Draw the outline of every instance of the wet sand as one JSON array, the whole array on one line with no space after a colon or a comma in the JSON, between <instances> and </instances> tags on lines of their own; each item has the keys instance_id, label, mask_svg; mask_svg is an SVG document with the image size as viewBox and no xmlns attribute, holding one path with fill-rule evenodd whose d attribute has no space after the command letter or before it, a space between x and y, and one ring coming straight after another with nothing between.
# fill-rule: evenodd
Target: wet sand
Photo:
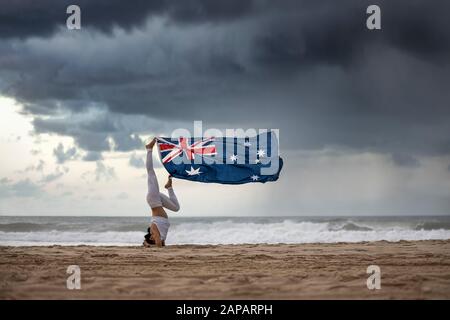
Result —
<instances>
[{"instance_id":1,"label":"wet sand","mask_svg":"<svg viewBox=\"0 0 450 320\"><path fill-rule=\"evenodd\" d=\"M234 245L200 246L193 245L169 246L161 249L137 247L56 246L44 247L0 247L0 299L423 299L450 298L450 240L438 241L404 241L393 243L387 242L289 245L285 244L269 245ZM81 290L68 290L66 285L68 265L79 265L81 272ZM368 276L366 270L369 265L378 265L381 269L381 290L368 290L366 283Z\"/></svg>"}]
</instances>

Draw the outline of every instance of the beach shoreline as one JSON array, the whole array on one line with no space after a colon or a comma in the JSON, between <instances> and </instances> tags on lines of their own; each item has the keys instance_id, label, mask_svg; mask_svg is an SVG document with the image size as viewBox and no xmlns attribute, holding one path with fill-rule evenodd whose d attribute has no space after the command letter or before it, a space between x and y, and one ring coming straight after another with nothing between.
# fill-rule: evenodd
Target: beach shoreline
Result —
<instances>
[{"instance_id":1,"label":"beach shoreline","mask_svg":"<svg viewBox=\"0 0 450 320\"><path fill-rule=\"evenodd\" d=\"M173 245L160 249L156 248L105 246L38 246L18 247L0 246L0 299L429 299L450 299L450 240L425 240L419 241L297 244L193 245ZM69 290L66 285L67 269L71 265L79 265L81 272L81 290ZM368 265L378 265L381 270L381 290L368 290L366 283L368 277L367 270Z\"/></svg>"}]
</instances>

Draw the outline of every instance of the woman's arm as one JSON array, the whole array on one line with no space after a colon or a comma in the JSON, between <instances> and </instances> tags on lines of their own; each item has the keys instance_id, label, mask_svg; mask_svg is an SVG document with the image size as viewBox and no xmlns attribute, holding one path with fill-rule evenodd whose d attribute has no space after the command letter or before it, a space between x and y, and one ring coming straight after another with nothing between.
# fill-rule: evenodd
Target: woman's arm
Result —
<instances>
[{"instance_id":1,"label":"woman's arm","mask_svg":"<svg viewBox=\"0 0 450 320\"><path fill-rule=\"evenodd\" d=\"M163 245L159 231L156 225L157 224L152 223L150 229L151 227L151 233L156 245L159 247L162 247Z\"/></svg>"}]
</instances>

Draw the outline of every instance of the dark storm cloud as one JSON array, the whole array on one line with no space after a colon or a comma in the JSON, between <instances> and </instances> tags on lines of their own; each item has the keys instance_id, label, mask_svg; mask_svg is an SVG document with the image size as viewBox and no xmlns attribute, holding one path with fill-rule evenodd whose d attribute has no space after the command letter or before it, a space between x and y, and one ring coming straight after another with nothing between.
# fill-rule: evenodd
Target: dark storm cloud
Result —
<instances>
[{"instance_id":1,"label":"dark storm cloud","mask_svg":"<svg viewBox=\"0 0 450 320\"><path fill-rule=\"evenodd\" d=\"M138 135L139 133L154 134L164 132L166 127L164 123L141 116L126 115L109 112L104 108L98 108L92 107L82 112L59 115L54 117L46 117L36 116L33 121L34 129L36 133L47 133L73 137L76 145L87 152L82 159L85 161L97 161L103 159L101 152L113 150L124 152L135 150L143 147L143 142ZM75 147L67 150L60 144L54 151L54 154L61 163L78 155Z\"/></svg>"},{"instance_id":2,"label":"dark storm cloud","mask_svg":"<svg viewBox=\"0 0 450 320\"><path fill-rule=\"evenodd\" d=\"M67 125L68 119L46 119L36 118L33 122L34 128L37 133L54 133L65 136L70 136L75 137L79 146L80 147L86 150L93 151L100 151L109 150L110 148L109 144L107 140L108 135L104 132L93 132L84 129L76 124L71 124Z\"/></svg>"},{"instance_id":3,"label":"dark storm cloud","mask_svg":"<svg viewBox=\"0 0 450 320\"><path fill-rule=\"evenodd\" d=\"M302 10L300 4L288 12L281 12L273 18L270 24L270 30L266 30L265 34L257 38L258 50L255 50L256 58L263 63L278 66L298 67L316 63L335 64L351 67L366 49L382 44L391 46L425 58L434 58L447 59L450 47L450 23L446 13L450 13L450 3L446 1L438 1L431 3L424 1L379 1L375 3L381 7L382 19L382 31L371 31L360 26L365 25L366 15L362 14L373 1L360 1L346 0L337 2L325 0L313 5L311 1L299 1L305 5L306 10Z\"/></svg>"},{"instance_id":4,"label":"dark storm cloud","mask_svg":"<svg viewBox=\"0 0 450 320\"><path fill-rule=\"evenodd\" d=\"M59 28L65 27L67 17L66 8L74 4L80 6L83 27L91 27L106 32L110 32L112 28L116 26L127 29L141 26L147 17L155 15L163 15L171 17L175 21L183 22L216 21L222 21L237 18L253 11L252 0L233 0L221 1L199 0L135 0L131 1L115 0L42 0L38 1L26 0L14 0L2 5L0 13L0 38L6 38L40 36L49 36Z\"/></svg>"},{"instance_id":5,"label":"dark storm cloud","mask_svg":"<svg viewBox=\"0 0 450 320\"><path fill-rule=\"evenodd\" d=\"M408 167L418 167L420 166L420 162L414 157L408 154L394 153L392 156L393 161L398 165Z\"/></svg>"},{"instance_id":6,"label":"dark storm cloud","mask_svg":"<svg viewBox=\"0 0 450 320\"><path fill-rule=\"evenodd\" d=\"M93 157L98 157L98 151L105 151L110 150L111 146L108 140L109 136L114 140L115 150L120 151L129 151L142 147L142 141L137 135L124 131L118 131L118 128L113 128L103 131L98 128L92 129L90 125L86 126L80 125L79 126L75 125L71 126L66 124L63 125L61 120L57 121L51 121L38 118L34 120L34 127L38 133L51 132L62 135L74 137L78 145L82 148L91 151L97 151L97 153L91 154L87 156L87 160L93 160ZM62 150L62 146L61 144L53 151L58 160L58 163L62 163L72 157L76 151L76 149L72 148L66 151Z\"/></svg>"},{"instance_id":7,"label":"dark storm cloud","mask_svg":"<svg viewBox=\"0 0 450 320\"><path fill-rule=\"evenodd\" d=\"M92 152L83 157L87 161L101 160L100 151L109 151L112 147L109 138L113 140L115 150L120 151L130 151L142 147L142 140L124 125L123 121L105 112L96 112L87 116L70 116L46 119L37 117L33 122L34 127L37 133L56 133L60 135L74 137L78 146ZM53 152L59 163L63 163L67 160L72 159L76 154L76 147L65 150L61 143Z\"/></svg>"},{"instance_id":8,"label":"dark storm cloud","mask_svg":"<svg viewBox=\"0 0 450 320\"><path fill-rule=\"evenodd\" d=\"M25 112L35 116L33 123L36 131L72 136L80 148L97 153L111 149L113 140L117 151L129 151L143 146L136 133L152 130L151 125L134 121L123 123L119 119L136 115L147 116L166 124L203 120L211 126L244 127L248 126L280 128L283 135L282 145L292 148L320 148L330 145L367 149L401 155L393 157L397 164L405 164L418 153L450 153L450 112L448 107L450 75L449 57L450 29L448 15L450 4L446 1L378 1L382 11L382 30L370 31L365 28L366 8L372 1L217 1L81 1L83 30L79 31L64 30L65 11L52 6L53 1L41 1L38 8L31 2L18 1L7 4L0 15L0 58L0 92L13 97L25 105ZM83 116L99 106L110 112L87 118ZM66 2L62 1L57 4L65 8ZM60 113L69 112L69 116L61 117Z\"/></svg>"}]
</instances>

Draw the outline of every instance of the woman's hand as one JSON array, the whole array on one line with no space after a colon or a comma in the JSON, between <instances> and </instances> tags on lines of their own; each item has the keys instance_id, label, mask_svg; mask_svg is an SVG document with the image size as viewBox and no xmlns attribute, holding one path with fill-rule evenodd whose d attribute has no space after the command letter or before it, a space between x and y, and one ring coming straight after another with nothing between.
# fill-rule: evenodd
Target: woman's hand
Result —
<instances>
[{"instance_id":1,"label":"woman's hand","mask_svg":"<svg viewBox=\"0 0 450 320\"><path fill-rule=\"evenodd\" d=\"M156 137L154 138L146 145L146 149L151 150L155 144L157 140Z\"/></svg>"}]
</instances>

